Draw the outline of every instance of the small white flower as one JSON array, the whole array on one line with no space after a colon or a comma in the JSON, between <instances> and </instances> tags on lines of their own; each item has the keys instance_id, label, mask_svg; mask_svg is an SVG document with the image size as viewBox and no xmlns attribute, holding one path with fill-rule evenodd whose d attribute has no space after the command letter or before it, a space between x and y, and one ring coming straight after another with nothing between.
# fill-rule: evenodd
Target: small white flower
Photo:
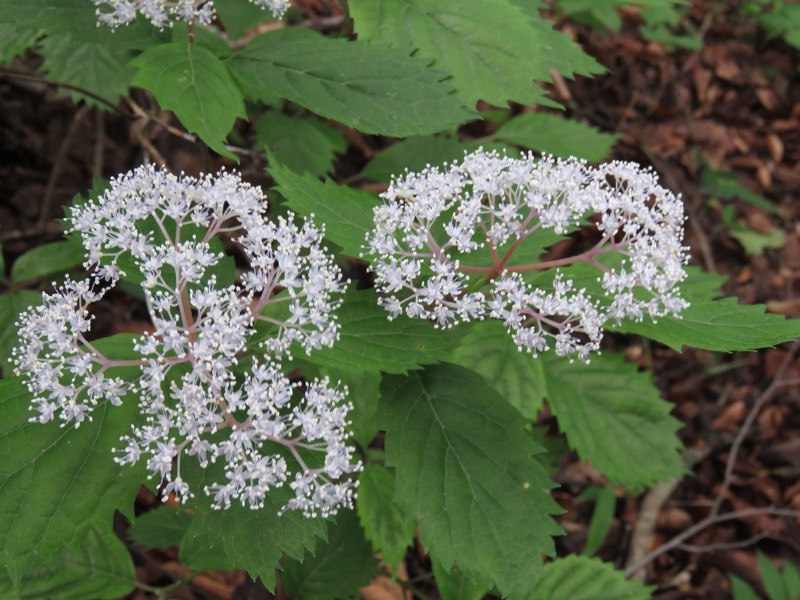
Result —
<instances>
[{"instance_id":1,"label":"small white flower","mask_svg":"<svg viewBox=\"0 0 800 600\"><path fill-rule=\"evenodd\" d=\"M681 242L684 213L681 199L659 185L655 174L632 163L612 162L594 169L578 159L556 160L548 156L515 159L481 150L465 155L464 161L440 169L429 167L419 173L408 173L396 179L382 196L387 202L374 210L374 229L367 234L365 257L371 259L377 287L384 295L379 301L392 318L404 312L408 317L430 319L439 327L450 327L461 322L493 317L502 320L520 349L535 354L554 347L556 353L585 360L600 347L604 325L611 321L679 314L689 304L680 297L678 285L684 278L688 254ZM522 265L508 260L541 230L550 229L561 236L588 224L596 229L597 246L577 256L548 263ZM578 288L557 268L582 261L595 266L606 298L595 298ZM596 259L606 253L615 253L622 259L618 267L606 267ZM528 279L527 274L552 268L553 277ZM482 282L489 288L475 292Z\"/></svg>"},{"instance_id":2,"label":"small white flower","mask_svg":"<svg viewBox=\"0 0 800 600\"><path fill-rule=\"evenodd\" d=\"M175 20L189 22L196 22L203 25L209 25L216 16L213 0L91 0L97 7L98 25L105 25L114 29L121 25L126 25L136 19L137 14L141 14L155 26L160 29L172 26ZM274 18L281 19L290 6L290 0L251 0L252 3L271 12Z\"/></svg>"}]
</instances>

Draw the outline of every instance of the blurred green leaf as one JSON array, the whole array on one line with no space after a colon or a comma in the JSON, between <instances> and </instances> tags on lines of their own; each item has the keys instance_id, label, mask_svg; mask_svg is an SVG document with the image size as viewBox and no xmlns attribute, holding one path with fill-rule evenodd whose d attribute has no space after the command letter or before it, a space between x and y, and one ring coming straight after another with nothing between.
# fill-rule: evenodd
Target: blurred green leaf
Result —
<instances>
[{"instance_id":1,"label":"blurred green leaf","mask_svg":"<svg viewBox=\"0 0 800 600\"><path fill-rule=\"evenodd\" d=\"M704 193L715 196L722 200L728 200L739 198L752 205L773 214L779 215L780 211L771 201L756 193L740 183L735 173L728 171L721 171L706 167L702 172L701 189Z\"/></svg>"},{"instance_id":2,"label":"blurred green leaf","mask_svg":"<svg viewBox=\"0 0 800 600\"><path fill-rule=\"evenodd\" d=\"M766 249L777 249L783 247L786 241L786 235L783 230L776 228L768 233L763 233L755 231L744 226L732 229L729 233L730 236L738 241L742 246L747 254L757 256L763 254Z\"/></svg>"},{"instance_id":3,"label":"blurred green leaf","mask_svg":"<svg viewBox=\"0 0 800 600\"><path fill-rule=\"evenodd\" d=\"M81 265L85 258L85 251L82 245L76 241L62 240L34 247L23 254L14 262L11 271L11 280L15 283L48 276L68 270Z\"/></svg>"},{"instance_id":4,"label":"blurred green leaf","mask_svg":"<svg viewBox=\"0 0 800 600\"><path fill-rule=\"evenodd\" d=\"M491 583L475 584L457 568L447 569L433 556L431 561L437 589L442 600L481 600L492 587Z\"/></svg>"},{"instance_id":5,"label":"blurred green leaf","mask_svg":"<svg viewBox=\"0 0 800 600\"><path fill-rule=\"evenodd\" d=\"M192 520L192 516L184 510L162 505L137 517L134 523L128 528L128 535L135 543L150 549L175 547L179 545Z\"/></svg>"},{"instance_id":6,"label":"blurred green leaf","mask_svg":"<svg viewBox=\"0 0 800 600\"><path fill-rule=\"evenodd\" d=\"M597 551L608 534L613 520L617 499L612 486L604 486L602 487L594 487L586 489L595 491L592 498L585 492L578 497L582 500L592 499L595 503L587 535L587 539L583 552L584 555L591 556Z\"/></svg>"},{"instance_id":7,"label":"blurred green leaf","mask_svg":"<svg viewBox=\"0 0 800 600\"><path fill-rule=\"evenodd\" d=\"M626 579L624 572L614 569L613 565L583 556L570 555L563 558L559 558L545 565L543 576L534 582L527 597L533 600L587 600L608 599L649 600L656 586L644 586L640 582Z\"/></svg>"},{"instance_id":8,"label":"blurred green leaf","mask_svg":"<svg viewBox=\"0 0 800 600\"><path fill-rule=\"evenodd\" d=\"M747 583L743 580L733 575L729 575L731 580L733 596L734 600L762 600L760 595Z\"/></svg>"},{"instance_id":9,"label":"blurred green leaf","mask_svg":"<svg viewBox=\"0 0 800 600\"><path fill-rule=\"evenodd\" d=\"M763 552L757 551L757 557L763 585L768 597L772 600L794 600L788 597L784 588L782 578L777 568Z\"/></svg>"}]
</instances>

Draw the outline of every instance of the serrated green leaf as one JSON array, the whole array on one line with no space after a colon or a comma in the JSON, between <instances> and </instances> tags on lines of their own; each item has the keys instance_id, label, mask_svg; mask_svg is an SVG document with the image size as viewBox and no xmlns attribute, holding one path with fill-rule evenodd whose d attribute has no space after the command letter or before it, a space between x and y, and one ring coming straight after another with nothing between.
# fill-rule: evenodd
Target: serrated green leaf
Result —
<instances>
[{"instance_id":1,"label":"serrated green leaf","mask_svg":"<svg viewBox=\"0 0 800 600\"><path fill-rule=\"evenodd\" d=\"M335 600L359 597L359 588L368 585L371 577L378 573L378 563L353 511L341 511L336 518L336 522L329 523L327 541L319 540L314 551L301 560L293 559L285 559L283 563L284 570L281 577L283 591L294 600Z\"/></svg>"},{"instance_id":2,"label":"serrated green leaf","mask_svg":"<svg viewBox=\"0 0 800 600\"><path fill-rule=\"evenodd\" d=\"M85 250L80 243L69 240L62 240L35 247L21 255L14 263L11 270L11 281L17 283L28 280L47 276L65 271L80 265L85 260Z\"/></svg>"},{"instance_id":3,"label":"serrated green leaf","mask_svg":"<svg viewBox=\"0 0 800 600\"><path fill-rule=\"evenodd\" d=\"M484 321L473 325L450 357L451 361L481 374L489 385L529 420L534 420L543 403L546 393L545 374L543 368L543 361L533 358L530 354L519 352L514 342L499 321Z\"/></svg>"},{"instance_id":4,"label":"serrated green leaf","mask_svg":"<svg viewBox=\"0 0 800 600\"><path fill-rule=\"evenodd\" d=\"M599 162L607 158L618 138L616 135L603 132L590 125L549 113L536 112L524 114L511 119L502 125L491 137L494 139L511 143L521 147L565 158L574 157L582 158L591 162Z\"/></svg>"},{"instance_id":5,"label":"serrated green leaf","mask_svg":"<svg viewBox=\"0 0 800 600\"><path fill-rule=\"evenodd\" d=\"M612 487L606 486L598 488L587 488L598 490L593 499L595 503L587 535L586 543L583 552L586 556L590 556L594 554L607 536L613 521L617 498ZM587 499L585 494L581 494L580 499L582 500Z\"/></svg>"},{"instance_id":6,"label":"serrated green leaf","mask_svg":"<svg viewBox=\"0 0 800 600\"><path fill-rule=\"evenodd\" d=\"M596 600L600 598L604 600L649 600L656 586L644 586L640 582L626 579L622 571L615 570L611 564L583 556L571 555L556 560L545 565L543 576L535 582L530 592L526 597L532 600Z\"/></svg>"},{"instance_id":7,"label":"serrated green leaf","mask_svg":"<svg viewBox=\"0 0 800 600\"><path fill-rule=\"evenodd\" d=\"M766 314L764 305L740 305L735 297L720 300L693 300L690 307L682 311L680 318L662 316L656 323L645 321L639 322L626 321L616 330L645 336L662 343L678 351L685 345L707 350L728 352L755 350L800 338L800 319L787 319L780 315Z\"/></svg>"},{"instance_id":8,"label":"serrated green leaf","mask_svg":"<svg viewBox=\"0 0 800 600\"><path fill-rule=\"evenodd\" d=\"M359 40L387 43L394 47L416 50L419 56L434 59L434 66L450 74L458 95L472 108L479 99L496 106L503 106L510 100L523 104L548 103L542 90L532 80L550 81L550 68L570 77L575 71L585 75L601 72L602 68L563 34L553 31L549 22L535 15L530 15L513 3L505 1L458 3L440 0L349 0L349 8Z\"/></svg>"},{"instance_id":9,"label":"serrated green leaf","mask_svg":"<svg viewBox=\"0 0 800 600\"><path fill-rule=\"evenodd\" d=\"M417 519L422 542L446 569L457 567L473 580L490 580L505 596L524 592L541 571L541 554L554 554L552 537L561 531L550 516L560 510L547 492L553 485L533 455L542 451L523 430L526 421L475 373L455 365L436 365L403 377L387 376L381 389L380 419L386 432L385 447L388 464L396 468L397 490L396 499L406 512L406 519Z\"/></svg>"},{"instance_id":10,"label":"serrated green leaf","mask_svg":"<svg viewBox=\"0 0 800 600\"><path fill-rule=\"evenodd\" d=\"M62 427L56 422L41 424L29 422L31 396L19 378L0 380L0 411L3 415L0 431L0 462L3 466L0 484L0 564L4 564L15 583L39 560L51 561L59 555L65 546L78 543L94 526L101 532L111 531L114 512L118 509L129 512L140 483L144 478L144 466L121 467L114 463L111 449L119 444L119 437L129 433L131 424L137 422L138 412L135 400L128 396L118 408L105 404L97 407L92 414L92 421L85 421L79 428ZM108 349L98 342L103 351Z\"/></svg>"},{"instance_id":11,"label":"serrated green leaf","mask_svg":"<svg viewBox=\"0 0 800 600\"><path fill-rule=\"evenodd\" d=\"M414 521L406 521L404 513L394 502L395 490L395 476L381 465L367 465L359 476L358 499L356 507L358 516L367 538L376 552L381 552L383 561L392 567L394 572L405 556L407 547L414 541Z\"/></svg>"},{"instance_id":12,"label":"serrated green leaf","mask_svg":"<svg viewBox=\"0 0 800 600\"><path fill-rule=\"evenodd\" d=\"M20 313L26 310L30 307L39 305L42 301L42 294L29 290L22 290L13 294L0 294L0 369L2 377L10 377L14 367L12 360L13 349L19 344L17 329L15 323Z\"/></svg>"},{"instance_id":13,"label":"serrated green leaf","mask_svg":"<svg viewBox=\"0 0 800 600\"><path fill-rule=\"evenodd\" d=\"M256 121L254 127L257 147L266 147L275 157L279 163L299 174L307 173L315 177L323 176L332 172L335 154L344 152L347 148L347 142L339 131L323 121L312 117L301 118L284 115L278 111L272 110L261 115Z\"/></svg>"},{"instance_id":14,"label":"serrated green leaf","mask_svg":"<svg viewBox=\"0 0 800 600\"><path fill-rule=\"evenodd\" d=\"M432 561L432 567L434 576L436 581L437 590L443 600L481 600L492 587L490 583L478 585L474 583L459 570L457 568L451 569L447 569L434 557Z\"/></svg>"},{"instance_id":15,"label":"serrated green leaf","mask_svg":"<svg viewBox=\"0 0 800 600\"><path fill-rule=\"evenodd\" d=\"M52 568L42 567L27 574L17 586L13 587L10 580L5 573L0 573L0 595L6 600L17 600L43 598L50 600L62 600L111 599L123 597L135 588L136 576L132 559L126 547L109 528L103 532L93 526L79 545L64 550L56 564Z\"/></svg>"},{"instance_id":16,"label":"serrated green leaf","mask_svg":"<svg viewBox=\"0 0 800 600\"><path fill-rule=\"evenodd\" d=\"M289 208L308 219L313 214L315 223L325 225L325 237L340 246L346 254L357 257L361 254L367 232L373 228L373 210L381 201L373 194L336 184L330 181L321 182L310 175L301 176L282 165L272 161L268 171L277 183L277 189L286 199Z\"/></svg>"},{"instance_id":17,"label":"serrated green leaf","mask_svg":"<svg viewBox=\"0 0 800 600\"><path fill-rule=\"evenodd\" d=\"M225 66L211 51L195 44L175 42L156 46L145 51L129 64L139 69L131 84L147 89L153 93L162 108L173 111L188 131L198 134L205 143L220 155L235 159L234 155L225 148L225 139L232 129L237 117L246 117L242 93Z\"/></svg>"},{"instance_id":18,"label":"serrated green leaf","mask_svg":"<svg viewBox=\"0 0 800 600\"><path fill-rule=\"evenodd\" d=\"M178 546L192 521L192 516L184 510L163 506L159 507L137 517L135 521L128 530L128 535L133 542L149 549L156 548L166 548Z\"/></svg>"},{"instance_id":19,"label":"serrated green leaf","mask_svg":"<svg viewBox=\"0 0 800 600\"><path fill-rule=\"evenodd\" d=\"M458 341L458 335L454 330L440 331L427 322L402 315L390 321L385 310L377 305L375 290L357 291L351 288L346 294L342 305L336 312L337 319L341 326L340 340L333 347L317 350L304 359L310 362L325 367L350 370L354 372L373 371L400 374L443 359Z\"/></svg>"},{"instance_id":20,"label":"serrated green leaf","mask_svg":"<svg viewBox=\"0 0 800 600\"><path fill-rule=\"evenodd\" d=\"M561 429L566 435L570 444L584 460L588 460L614 483L635 488L682 476L686 469L678 451L682 446L675 433L683 424L669 415L672 405L660 398L658 390L651 384L648 373L640 372L620 355L604 354L591 357L591 365L579 362L570 363L567 359L548 355L543 359L548 399Z\"/></svg>"},{"instance_id":21,"label":"serrated green leaf","mask_svg":"<svg viewBox=\"0 0 800 600\"><path fill-rule=\"evenodd\" d=\"M0 23L0 63L10 63L16 57L23 54L27 49L33 47L36 41L42 34L40 30L35 30L26 29L18 30L14 23Z\"/></svg>"},{"instance_id":22,"label":"serrated green leaf","mask_svg":"<svg viewBox=\"0 0 800 600\"><path fill-rule=\"evenodd\" d=\"M325 520L304 518L301 512L290 510L279 516L278 512L294 495L288 484L281 488L270 490L265 499L265 506L258 510L252 510L236 503L226 510L216 510L211 508L209 499L204 495L197 499L194 516L179 549L181 558L194 568L218 569L228 565L247 570L253 579L259 577L268 589L274 590L276 583L275 571L283 554L300 559L306 549L312 549L318 537L324 537L326 533ZM182 466L182 475L193 489L200 490L213 482L225 481L224 466L221 461L204 469L195 461L189 461Z\"/></svg>"},{"instance_id":23,"label":"serrated green leaf","mask_svg":"<svg viewBox=\"0 0 800 600\"><path fill-rule=\"evenodd\" d=\"M49 79L67 83L89 91L115 105L119 102L120 97L127 95L135 70L126 65L136 56L136 51L123 47L119 47L107 41L88 42L80 39L74 39L71 34L49 35L42 41L40 52L45 58L43 69ZM107 110L106 105L92 97L74 90L66 90L75 102L83 101Z\"/></svg>"},{"instance_id":24,"label":"serrated green leaf","mask_svg":"<svg viewBox=\"0 0 800 600\"><path fill-rule=\"evenodd\" d=\"M410 56L410 52L356 42L327 38L316 33L293 28L271 32L254 39L245 50L232 57L229 63L231 71L249 98L270 102L276 97L287 99L320 115L367 133L388 135L398 137L426 134L455 127L475 117L453 93L451 85L442 81L447 74L430 68L426 60Z\"/></svg>"}]
</instances>

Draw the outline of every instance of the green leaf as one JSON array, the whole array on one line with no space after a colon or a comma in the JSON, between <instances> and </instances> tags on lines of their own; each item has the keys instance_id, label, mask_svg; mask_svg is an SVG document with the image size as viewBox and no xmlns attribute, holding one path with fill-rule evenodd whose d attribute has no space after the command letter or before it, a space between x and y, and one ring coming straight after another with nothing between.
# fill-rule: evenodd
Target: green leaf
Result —
<instances>
[{"instance_id":1,"label":"green leaf","mask_svg":"<svg viewBox=\"0 0 800 600\"><path fill-rule=\"evenodd\" d=\"M149 549L156 548L178 547L192 520L192 516L184 510L172 508L167 506L160 506L155 509L137 517L135 521L128 530L128 536L137 544Z\"/></svg>"},{"instance_id":2,"label":"green leaf","mask_svg":"<svg viewBox=\"0 0 800 600\"><path fill-rule=\"evenodd\" d=\"M727 298L720 300L692 300L690 307L682 311L680 318L662 317L655 323L647 321L638 322L626 321L616 330L627 333L642 335L662 343L678 351L685 345L707 350L728 352L753 350L793 340L800 337L800 319L785 319L782 315L766 314L764 305L739 305L736 298Z\"/></svg>"},{"instance_id":3,"label":"green leaf","mask_svg":"<svg viewBox=\"0 0 800 600\"><path fill-rule=\"evenodd\" d=\"M434 66L450 74L458 95L471 108L480 100L496 106L504 106L508 100L527 105L548 102L534 80L549 81L551 67L569 77L576 72L586 75L603 71L601 67L566 36L551 29L550 23L537 15L528 15L518 5L505 1L456 3L444 0L349 0L349 7L355 30L361 41L389 43L392 47L415 50L419 56L434 60Z\"/></svg>"},{"instance_id":4,"label":"green leaf","mask_svg":"<svg viewBox=\"0 0 800 600\"><path fill-rule=\"evenodd\" d=\"M383 466L375 465L367 465L359 476L358 499L356 507L358 516L367 538L376 552L382 552L383 561L393 567L393 573L403 560L408 546L413 542L415 529L413 521L407 522L403 512L394 501L395 489L395 476Z\"/></svg>"},{"instance_id":5,"label":"green leaf","mask_svg":"<svg viewBox=\"0 0 800 600\"><path fill-rule=\"evenodd\" d=\"M17 283L66 271L80 265L85 257L85 250L80 243L69 240L62 240L35 247L21 255L14 263L11 270L11 281Z\"/></svg>"},{"instance_id":6,"label":"green leaf","mask_svg":"<svg viewBox=\"0 0 800 600\"><path fill-rule=\"evenodd\" d=\"M340 246L347 255L357 257L361 254L367 232L373 228L373 208L382 202L372 194L344 186L338 185L330 181L321 182L309 175L301 176L284 166L270 160L269 174L277 181L277 189L286 199L289 208L309 219L313 213L315 222L325 224L325 237Z\"/></svg>"},{"instance_id":7,"label":"green leaf","mask_svg":"<svg viewBox=\"0 0 800 600\"><path fill-rule=\"evenodd\" d=\"M134 565L126 547L114 534L109 527L105 532L93 527L79 545L64 550L59 559L52 568L42 567L26 575L16 587L12 587L11 581L4 573L0 573L0 595L6 600L45 598L55 600L113 599L125 596L134 589L136 580Z\"/></svg>"},{"instance_id":8,"label":"green leaf","mask_svg":"<svg viewBox=\"0 0 800 600\"><path fill-rule=\"evenodd\" d=\"M451 355L451 361L481 374L489 385L525 417L530 420L534 420L543 403L546 392L545 376L542 360L533 358L530 354L519 352L514 342L499 321L484 321L473 325L458 347Z\"/></svg>"},{"instance_id":9,"label":"green leaf","mask_svg":"<svg viewBox=\"0 0 800 600\"><path fill-rule=\"evenodd\" d=\"M249 98L271 103L277 97L287 99L320 115L367 133L403 137L430 133L455 127L475 117L452 93L451 85L442 81L447 75L428 67L429 61L410 56L410 52L356 42L327 38L314 32L293 28L271 32L254 39L245 50L233 56L229 63L231 71Z\"/></svg>"},{"instance_id":10,"label":"green leaf","mask_svg":"<svg viewBox=\"0 0 800 600\"><path fill-rule=\"evenodd\" d=\"M387 464L396 467L397 488L396 499L405 510L407 519L417 519L422 542L447 570L457 567L474 581L491 580L505 596L524 592L541 571L541 554L554 555L552 536L561 532L550 516L560 510L547 492L553 487L542 467L532 456L542 451L523 430L527 422L475 373L454 365L436 365L409 375L387 377L382 386L380 417L384 429Z\"/></svg>"},{"instance_id":11,"label":"green leaf","mask_svg":"<svg viewBox=\"0 0 800 600\"><path fill-rule=\"evenodd\" d=\"M686 470L679 453L682 446L675 433L683 424L669 415L672 405L660 398L658 390L653 386L647 373L637 371L635 366L626 362L621 355L604 354L591 357L591 365L579 362L570 363L568 359L547 355L544 359L548 399L561 429L566 435L571 446L582 458L607 475L612 482L628 487L635 488L682 476Z\"/></svg>"},{"instance_id":12,"label":"green leaf","mask_svg":"<svg viewBox=\"0 0 800 600\"><path fill-rule=\"evenodd\" d=\"M701 185L701 190L707 194L713 195L722 200L727 200L739 198L750 204L773 214L780 215L780 211L775 204L740 183L735 173L728 171L719 171L707 166L703 171Z\"/></svg>"},{"instance_id":13,"label":"green leaf","mask_svg":"<svg viewBox=\"0 0 800 600\"><path fill-rule=\"evenodd\" d=\"M613 488L609 486L601 487L586 488L594 491L593 498L595 504L588 530L586 544L583 552L586 556L590 556L594 554L600 546L606 537L612 524L617 501ZM580 495L581 500L589 499L585 492Z\"/></svg>"},{"instance_id":14,"label":"green leaf","mask_svg":"<svg viewBox=\"0 0 800 600\"><path fill-rule=\"evenodd\" d=\"M763 552L757 551L757 557L763 585L768 597L772 600L781 600L788 599L783 586L783 582L780 574L778 570L775 566Z\"/></svg>"},{"instance_id":15,"label":"green leaf","mask_svg":"<svg viewBox=\"0 0 800 600\"><path fill-rule=\"evenodd\" d=\"M481 600L491 588L491 584L488 583L479 585L475 584L459 570L455 568L448 570L434 557L432 561L433 572L436 582L437 590L443 600Z\"/></svg>"},{"instance_id":16,"label":"green leaf","mask_svg":"<svg viewBox=\"0 0 800 600\"><path fill-rule=\"evenodd\" d=\"M315 177L323 176L332 172L335 154L344 152L347 148L347 142L339 131L323 121L312 117L298 118L290 117L272 109L261 115L256 121L254 127L257 147L265 146L275 157L279 163L299 174L307 173Z\"/></svg>"},{"instance_id":17,"label":"green leaf","mask_svg":"<svg viewBox=\"0 0 800 600\"><path fill-rule=\"evenodd\" d=\"M324 367L346 369L353 372L376 371L400 374L443 359L457 342L458 336L453 330L443 331L435 329L430 323L402 315L390 321L385 310L377 305L375 290L357 291L351 288L347 291L342 305L336 312L337 319L341 326L340 340L331 348L323 348L312 353L305 360Z\"/></svg>"},{"instance_id":18,"label":"green leaf","mask_svg":"<svg viewBox=\"0 0 800 600\"><path fill-rule=\"evenodd\" d=\"M761 596L745 581L731 574L730 578L731 580L733 596L734 600L761 600Z\"/></svg>"},{"instance_id":19,"label":"green leaf","mask_svg":"<svg viewBox=\"0 0 800 600\"><path fill-rule=\"evenodd\" d=\"M68 83L89 91L105 99L113 105L119 102L120 97L127 95L135 70L126 65L137 55L135 51L125 47L120 47L107 40L87 41L75 38L69 34L57 34L48 36L42 41L41 54L46 58L42 68L49 79ZM107 110L107 106L88 95L72 90L67 90L74 102L84 101Z\"/></svg>"},{"instance_id":20,"label":"green leaf","mask_svg":"<svg viewBox=\"0 0 800 600\"><path fill-rule=\"evenodd\" d=\"M732 229L728 234L741 244L747 254L756 256L762 254L768 249L779 249L786 243L786 236L783 230L776 228L768 233L763 233L755 231L746 227Z\"/></svg>"},{"instance_id":21,"label":"green leaf","mask_svg":"<svg viewBox=\"0 0 800 600\"><path fill-rule=\"evenodd\" d=\"M292 559L285 559L283 563L284 571L281 576L283 591L294 600L334 600L359 597L359 588L368 585L371 577L378 573L378 563L353 511L342 511L337 515L335 523L331 522L328 527L328 541L319 540L311 556L307 554L302 560Z\"/></svg>"},{"instance_id":22,"label":"green leaf","mask_svg":"<svg viewBox=\"0 0 800 600\"><path fill-rule=\"evenodd\" d=\"M533 586L527 597L533 600L595 600L599 598L606 600L649 600L656 586L645 586L637 581L627 580L623 572L614 569L611 564L583 556L571 555L546 564L543 575Z\"/></svg>"},{"instance_id":23,"label":"green leaf","mask_svg":"<svg viewBox=\"0 0 800 600\"><path fill-rule=\"evenodd\" d=\"M310 519L303 517L302 512L290 510L279 517L278 512L294 495L288 484L281 488L271 490L265 499L265 506L259 510L252 510L236 503L226 510L215 510L210 507L210 502L205 496L198 498L195 514L180 547L180 557L194 568L219 569L228 564L247 571L253 579L260 577L266 587L274 591L276 583L275 571L283 554L299 559L303 557L304 549L313 549L316 538L325 536L326 524L322 519ZM213 482L226 480L222 460L203 470L196 461L190 461L182 465L182 474L193 489L200 490Z\"/></svg>"},{"instance_id":24,"label":"green leaf","mask_svg":"<svg viewBox=\"0 0 800 600\"><path fill-rule=\"evenodd\" d=\"M22 55L28 49L33 47L36 41L41 35L41 31L33 29L25 29L17 30L16 26L12 23L0 23L0 63L11 63L15 57Z\"/></svg>"},{"instance_id":25,"label":"green leaf","mask_svg":"<svg viewBox=\"0 0 800 600\"><path fill-rule=\"evenodd\" d=\"M139 484L144 478L144 466L121 467L114 463L111 449L119 444L119 437L130 432L131 424L137 422L138 408L134 398L127 397L119 408L105 404L97 407L92 414L92 421L85 421L79 428L60 427L58 422L43 424L29 422L31 395L18 377L0 381L0 412L4 416L0 425L0 462L3 466L0 484L0 564L4 564L15 583L39 560L51 561L59 555L65 546L79 543L90 529L95 527L102 533L111 532L115 509L130 512ZM108 347L98 343L106 351Z\"/></svg>"},{"instance_id":26,"label":"green leaf","mask_svg":"<svg viewBox=\"0 0 800 600\"><path fill-rule=\"evenodd\" d=\"M15 323L20 313L33 306L38 306L42 301L42 294L29 290L21 290L14 294L0 294L0 368L3 377L10 377L13 371L14 365L12 358L13 349L19 344L17 328Z\"/></svg>"},{"instance_id":27,"label":"green leaf","mask_svg":"<svg viewBox=\"0 0 800 600\"><path fill-rule=\"evenodd\" d=\"M235 40L244 36L247 32L252 30L262 23L274 21L271 12L247 0L227 0L224 2L215 3L214 8L228 35Z\"/></svg>"},{"instance_id":28,"label":"green leaf","mask_svg":"<svg viewBox=\"0 0 800 600\"><path fill-rule=\"evenodd\" d=\"M616 135L603 132L587 124L549 113L536 112L523 114L506 122L492 135L492 139L508 142L525 148L565 158L574 156L593 162L599 162L607 158L618 138Z\"/></svg>"},{"instance_id":29,"label":"green leaf","mask_svg":"<svg viewBox=\"0 0 800 600\"><path fill-rule=\"evenodd\" d=\"M800 597L800 573L794 564L788 562L784 564L782 573L784 586L787 594L787 598L792 599Z\"/></svg>"},{"instance_id":30,"label":"green leaf","mask_svg":"<svg viewBox=\"0 0 800 600\"><path fill-rule=\"evenodd\" d=\"M246 117L242 93L223 63L209 50L195 44L176 42L153 47L144 52L129 64L139 69L131 84L147 89L153 93L162 108L173 111L188 131L195 133L212 149L223 156L236 159L224 146L225 139L232 129L237 117Z\"/></svg>"}]
</instances>

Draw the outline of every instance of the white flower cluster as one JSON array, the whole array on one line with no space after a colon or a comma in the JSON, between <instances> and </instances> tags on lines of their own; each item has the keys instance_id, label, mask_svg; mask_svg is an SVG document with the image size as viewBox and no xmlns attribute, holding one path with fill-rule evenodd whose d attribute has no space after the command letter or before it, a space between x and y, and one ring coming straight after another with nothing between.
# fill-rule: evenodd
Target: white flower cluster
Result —
<instances>
[{"instance_id":1,"label":"white flower cluster","mask_svg":"<svg viewBox=\"0 0 800 600\"><path fill-rule=\"evenodd\" d=\"M267 492L288 482L296 496L284 508L301 510L307 515L331 515L341 506L352 506L355 484L344 476L361 468L348 444L346 389L325 379L293 384L282 372L280 363L295 342L309 352L332 345L339 337L334 312L343 288L340 271L321 247L322 232L309 223L299 226L290 217L271 222L264 218L266 202L261 191L228 172L194 179L146 166L112 180L110 189L96 201L75 207L68 221L80 236L87 253L86 267L95 269L92 282L68 282L20 318L20 345L15 354L17 372L26 376L38 415L33 420L46 423L58 415L65 424L91 418L91 410L103 399L115 404L137 400L145 421L125 437L116 461L130 465L144 457L153 476L166 483L164 491L184 498L194 495L181 475L181 460L194 455L202 467L223 459L227 483L215 482L205 488L217 508L229 507L233 499L252 508L262 508ZM125 361L108 357L85 338L93 319L86 308L122 277L141 283L154 330L138 338ZM209 270L234 277L233 259L223 265L219 233L238 242L250 266L239 283L221 284ZM134 381L108 376L115 367L137 367L141 372ZM306 463L317 452L325 456L316 465Z\"/></svg>"},{"instance_id":2,"label":"white flower cluster","mask_svg":"<svg viewBox=\"0 0 800 600\"><path fill-rule=\"evenodd\" d=\"M104 25L115 28L121 25L126 25L133 21L139 13L160 29L172 26L174 21L196 22L205 25L211 24L216 15L213 0L91 0L97 7L98 24ZM249 0L254 4L271 12L276 19L281 19L290 6L290 0Z\"/></svg>"},{"instance_id":3,"label":"white flower cluster","mask_svg":"<svg viewBox=\"0 0 800 600\"><path fill-rule=\"evenodd\" d=\"M679 314L687 304L680 296L678 285L684 278L688 254L681 242L684 216L681 199L659 185L655 174L632 163L612 162L594 169L578 159L561 160L530 155L517 159L479 150L466 156L461 163L410 173L396 179L382 196L387 202L375 209L375 227L367 236L366 256L371 258L382 303L392 318L404 312L411 317L433 319L439 328L486 317L501 319L520 350L536 354L554 347L557 354L587 361L590 353L599 350L604 325L611 320L653 318ZM579 255L547 261L533 255L530 264L524 264L526 238L535 243L535 236L547 229L562 236L584 226L596 229L597 244ZM560 268L582 262L598 268L600 288L594 292L577 286ZM616 254L617 263L601 260L601 255ZM490 287L481 292L481 281ZM547 269L552 276L542 277Z\"/></svg>"}]
</instances>

